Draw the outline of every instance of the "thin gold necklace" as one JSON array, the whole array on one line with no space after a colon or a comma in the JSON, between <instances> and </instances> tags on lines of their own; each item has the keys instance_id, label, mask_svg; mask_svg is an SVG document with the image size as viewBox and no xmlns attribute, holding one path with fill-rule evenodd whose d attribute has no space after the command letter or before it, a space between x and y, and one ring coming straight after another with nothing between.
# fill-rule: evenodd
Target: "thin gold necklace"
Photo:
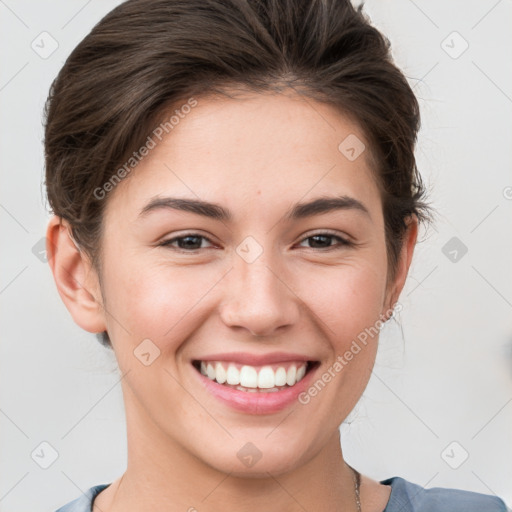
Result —
<instances>
[{"instance_id":1,"label":"thin gold necklace","mask_svg":"<svg viewBox=\"0 0 512 512\"><path fill-rule=\"evenodd\" d=\"M349 465L349 466L353 473L354 478L355 492L356 498L357 512L361 512L360 493L360 473Z\"/></svg>"}]
</instances>

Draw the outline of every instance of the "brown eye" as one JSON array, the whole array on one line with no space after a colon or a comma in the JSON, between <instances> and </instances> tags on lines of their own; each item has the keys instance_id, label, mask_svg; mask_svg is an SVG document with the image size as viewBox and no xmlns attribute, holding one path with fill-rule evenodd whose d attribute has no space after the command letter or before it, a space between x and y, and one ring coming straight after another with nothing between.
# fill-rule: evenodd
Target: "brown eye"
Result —
<instances>
[{"instance_id":1,"label":"brown eye","mask_svg":"<svg viewBox=\"0 0 512 512\"><path fill-rule=\"evenodd\" d=\"M319 233L308 237L302 240L305 241L310 240L311 245L309 248L330 249L345 246L350 246L351 244L349 241L337 235L332 234L328 233ZM338 243L334 245L330 243L333 239L338 241Z\"/></svg>"},{"instance_id":2,"label":"brown eye","mask_svg":"<svg viewBox=\"0 0 512 512\"><path fill-rule=\"evenodd\" d=\"M194 234L187 234L183 236L170 239L163 242L158 245L160 246L169 247L179 249L187 252L196 250L201 249L202 241L206 239L209 243L209 239L201 235L193 233ZM177 247L172 245L177 243Z\"/></svg>"}]
</instances>

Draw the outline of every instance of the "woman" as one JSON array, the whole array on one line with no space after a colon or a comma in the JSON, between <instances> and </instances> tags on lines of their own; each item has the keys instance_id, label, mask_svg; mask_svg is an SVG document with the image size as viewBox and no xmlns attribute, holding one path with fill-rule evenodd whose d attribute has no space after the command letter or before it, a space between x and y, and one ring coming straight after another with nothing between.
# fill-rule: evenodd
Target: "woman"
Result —
<instances>
[{"instance_id":1,"label":"woman","mask_svg":"<svg viewBox=\"0 0 512 512\"><path fill-rule=\"evenodd\" d=\"M374 364L380 326L392 316L410 266L420 222L430 219L424 188L415 164L414 147L420 120L417 99L390 57L388 41L348 1L320 0L306 3L289 0L129 0L110 12L73 51L53 85L48 99L45 139L47 193L54 214L47 229L48 259L61 297L76 323L113 349L121 372L127 423L128 459L127 471L114 482L95 486L58 512L168 510L300 510L384 512L445 510L506 511L505 503L498 497L454 489L425 489L398 476L375 482L345 463L338 429L363 394Z\"/></svg>"}]
</instances>

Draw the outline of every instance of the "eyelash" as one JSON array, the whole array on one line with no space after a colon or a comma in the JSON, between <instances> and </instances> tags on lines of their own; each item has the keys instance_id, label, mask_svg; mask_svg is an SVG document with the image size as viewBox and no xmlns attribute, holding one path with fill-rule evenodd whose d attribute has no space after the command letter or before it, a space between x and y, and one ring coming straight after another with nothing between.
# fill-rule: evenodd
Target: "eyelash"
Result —
<instances>
[{"instance_id":1,"label":"eyelash","mask_svg":"<svg viewBox=\"0 0 512 512\"><path fill-rule=\"evenodd\" d=\"M301 242L317 237L326 237L336 239L339 241L338 245L322 248L319 249L323 252L339 249L346 247L354 246L354 243L338 235L328 232L318 232L302 239ZM192 254L201 249L194 249L188 250L176 247L172 247L171 244L180 240L191 237L200 238L212 243L210 239L198 233L190 233L177 237L162 242L157 246L168 247L181 253L192 253ZM316 248L308 247L312 250Z\"/></svg>"}]
</instances>

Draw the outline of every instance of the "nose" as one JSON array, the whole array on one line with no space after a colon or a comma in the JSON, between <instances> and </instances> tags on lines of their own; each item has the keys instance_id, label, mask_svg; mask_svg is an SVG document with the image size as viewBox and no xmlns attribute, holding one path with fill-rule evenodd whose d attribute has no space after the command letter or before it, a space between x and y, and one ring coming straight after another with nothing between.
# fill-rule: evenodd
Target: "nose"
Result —
<instances>
[{"instance_id":1,"label":"nose","mask_svg":"<svg viewBox=\"0 0 512 512\"><path fill-rule=\"evenodd\" d=\"M264 251L257 260L250 263L236 256L233 268L227 277L226 288L226 298L222 303L220 314L223 321L229 328L244 329L254 336L263 337L270 337L278 335L286 328L295 325L300 318L301 300L295 293L289 275L282 268L282 264L277 264L276 259L269 255L270 251Z\"/></svg>"}]
</instances>

